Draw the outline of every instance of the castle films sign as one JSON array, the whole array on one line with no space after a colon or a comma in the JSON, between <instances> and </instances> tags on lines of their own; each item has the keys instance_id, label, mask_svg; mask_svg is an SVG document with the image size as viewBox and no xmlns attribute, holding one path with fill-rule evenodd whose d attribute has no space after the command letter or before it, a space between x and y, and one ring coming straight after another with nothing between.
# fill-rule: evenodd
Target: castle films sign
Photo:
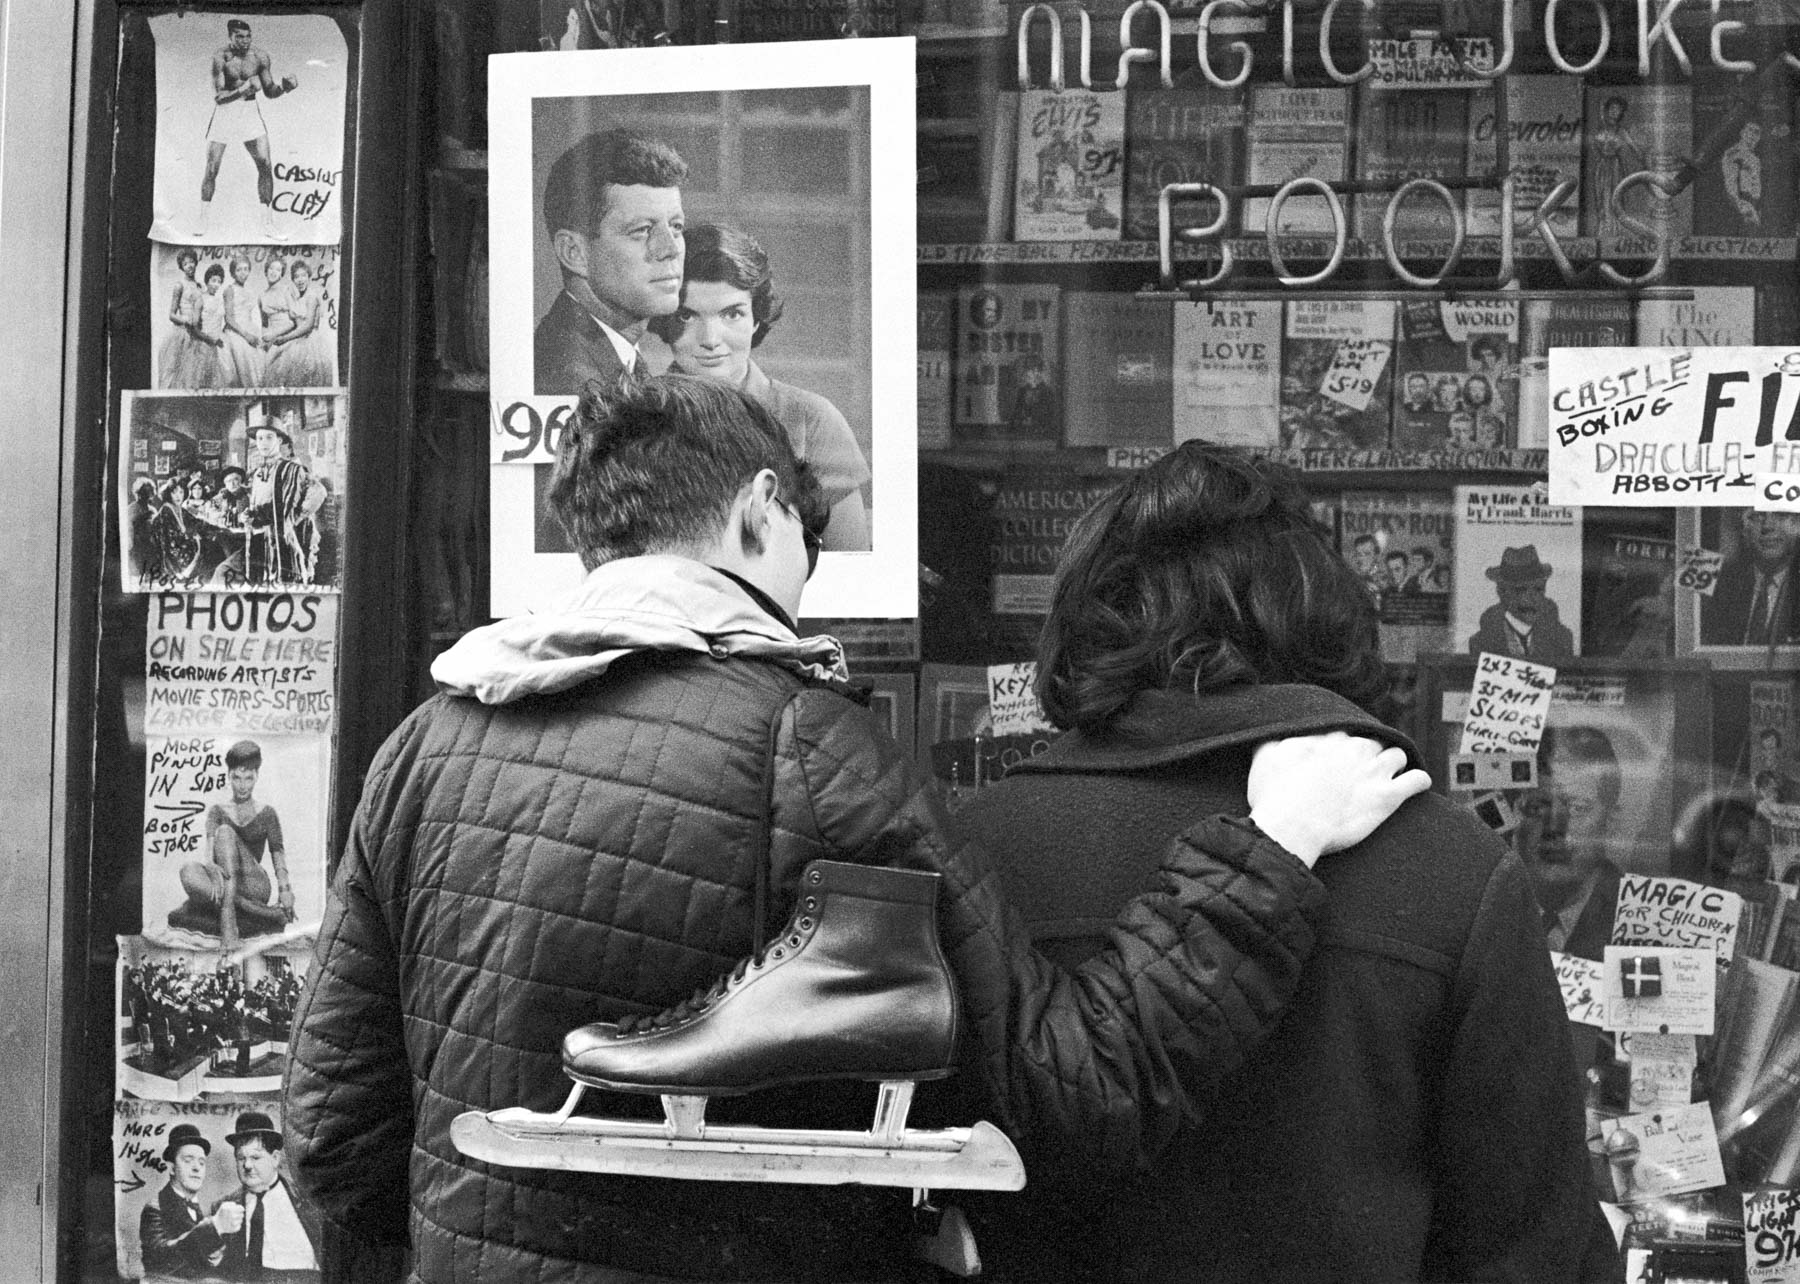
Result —
<instances>
[{"instance_id":1,"label":"castle films sign","mask_svg":"<svg viewBox=\"0 0 1800 1284\"><path fill-rule=\"evenodd\" d=\"M1800 512L1800 349L1784 347L1719 347L1715 348L1552 348L1549 353L1549 499L1557 505L1734 507Z\"/></svg>"}]
</instances>

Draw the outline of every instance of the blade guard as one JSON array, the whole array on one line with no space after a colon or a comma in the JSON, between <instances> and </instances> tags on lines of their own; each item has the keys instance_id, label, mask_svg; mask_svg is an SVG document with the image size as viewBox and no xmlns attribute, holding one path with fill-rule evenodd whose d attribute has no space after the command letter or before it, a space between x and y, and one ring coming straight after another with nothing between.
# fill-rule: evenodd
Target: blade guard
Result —
<instances>
[{"instance_id":1,"label":"blade guard","mask_svg":"<svg viewBox=\"0 0 1800 1284\"><path fill-rule=\"evenodd\" d=\"M666 1124L562 1115L510 1108L487 1113L469 1110L452 1121L452 1139L459 1151L472 1158L498 1165L696 1180L812 1184L859 1184L938 1189L1020 1190L1025 1184L1025 1171L1014 1145L1000 1130L983 1120L968 1128L904 1131L899 1144L867 1132L766 1128L742 1125L705 1127L703 1137L674 1137Z\"/></svg>"}]
</instances>

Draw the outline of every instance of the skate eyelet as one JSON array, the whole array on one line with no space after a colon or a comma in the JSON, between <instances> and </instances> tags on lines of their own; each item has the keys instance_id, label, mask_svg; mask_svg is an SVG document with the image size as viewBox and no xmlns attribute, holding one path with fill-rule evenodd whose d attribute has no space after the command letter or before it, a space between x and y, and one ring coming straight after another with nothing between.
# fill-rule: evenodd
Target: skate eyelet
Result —
<instances>
[{"instance_id":1,"label":"skate eyelet","mask_svg":"<svg viewBox=\"0 0 1800 1284\"><path fill-rule=\"evenodd\" d=\"M804 899L804 909L810 912L816 910L817 907L816 898L810 896Z\"/></svg>"},{"instance_id":2,"label":"skate eyelet","mask_svg":"<svg viewBox=\"0 0 1800 1284\"><path fill-rule=\"evenodd\" d=\"M813 926L813 920L809 917L802 917L797 924L801 931L810 931Z\"/></svg>"},{"instance_id":3,"label":"skate eyelet","mask_svg":"<svg viewBox=\"0 0 1800 1284\"><path fill-rule=\"evenodd\" d=\"M798 948L801 943L800 937L797 934L788 938L788 945L794 948Z\"/></svg>"},{"instance_id":4,"label":"skate eyelet","mask_svg":"<svg viewBox=\"0 0 1800 1284\"><path fill-rule=\"evenodd\" d=\"M776 947L772 952L772 957L779 959L784 957L785 951L780 947Z\"/></svg>"},{"instance_id":5,"label":"skate eyelet","mask_svg":"<svg viewBox=\"0 0 1800 1284\"><path fill-rule=\"evenodd\" d=\"M822 881L822 872L816 869L809 872L807 876L808 882L816 885Z\"/></svg>"}]
</instances>

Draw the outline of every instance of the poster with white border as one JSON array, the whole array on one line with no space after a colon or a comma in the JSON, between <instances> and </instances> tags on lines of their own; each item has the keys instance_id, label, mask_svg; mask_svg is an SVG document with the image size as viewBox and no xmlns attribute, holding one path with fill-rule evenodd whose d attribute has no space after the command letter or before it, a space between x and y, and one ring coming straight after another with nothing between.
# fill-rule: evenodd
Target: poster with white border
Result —
<instances>
[{"instance_id":1,"label":"poster with white border","mask_svg":"<svg viewBox=\"0 0 1800 1284\"><path fill-rule=\"evenodd\" d=\"M833 547L840 498L826 485L833 512L823 554L801 604L804 616L906 619L917 612L915 43L909 37L862 40L498 55L489 60L490 245L510 248L493 256L489 337L496 440L516 456L490 468L491 537L493 614L505 617L541 607L580 582L582 566L546 505L550 433L523 452L502 432L505 408L543 395L571 400L594 369L612 378L626 366L597 323L596 306L620 322L651 375L670 370L744 382L747 392L770 401L754 370L826 407L815 418L842 424L825 432L839 475L859 475L843 446L844 430L862 456L865 537ZM654 230L642 232L653 267L637 292L606 303L590 283L602 270L584 268L601 237L548 226L544 195L560 158L611 129L623 129L673 150L686 167ZM764 250L784 312L757 340L747 374L740 351L712 366L682 315L684 246L703 223L747 232ZM782 422L821 475L827 459L790 417ZM670 185L640 184L619 185L660 193ZM688 236L672 237L667 229L680 221Z\"/></svg>"},{"instance_id":2,"label":"poster with white border","mask_svg":"<svg viewBox=\"0 0 1800 1284\"><path fill-rule=\"evenodd\" d=\"M233 950L248 941L319 923L324 911L330 748L326 736L252 736L228 733L146 738L145 815L143 831L143 936L152 943L180 948Z\"/></svg>"},{"instance_id":3,"label":"poster with white border","mask_svg":"<svg viewBox=\"0 0 1800 1284\"><path fill-rule=\"evenodd\" d=\"M341 254L337 246L177 245L156 242L152 248L150 282L151 372L156 389L298 387L337 386Z\"/></svg>"},{"instance_id":4,"label":"poster with white border","mask_svg":"<svg viewBox=\"0 0 1800 1284\"><path fill-rule=\"evenodd\" d=\"M213 244L274 243L338 245L342 238L343 160L349 49L338 22L325 15L205 12L155 14L148 21L156 47L156 129L153 240Z\"/></svg>"}]
</instances>

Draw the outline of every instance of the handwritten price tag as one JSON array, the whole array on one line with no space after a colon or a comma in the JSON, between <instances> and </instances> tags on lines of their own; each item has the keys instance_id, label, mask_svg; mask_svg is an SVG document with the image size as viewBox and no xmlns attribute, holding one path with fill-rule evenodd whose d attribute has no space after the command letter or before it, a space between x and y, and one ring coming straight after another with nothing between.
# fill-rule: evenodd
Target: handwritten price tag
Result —
<instances>
[{"instance_id":1,"label":"handwritten price tag","mask_svg":"<svg viewBox=\"0 0 1800 1284\"><path fill-rule=\"evenodd\" d=\"M1800 1191L1788 1189L1747 1192L1744 1196L1744 1213L1746 1276L1747 1284L1800 1284Z\"/></svg>"},{"instance_id":2,"label":"handwritten price tag","mask_svg":"<svg viewBox=\"0 0 1800 1284\"><path fill-rule=\"evenodd\" d=\"M1681 567L1676 582L1682 589L1708 597L1714 595L1724 558L1722 553L1699 547L1692 547L1681 550Z\"/></svg>"},{"instance_id":3,"label":"handwritten price tag","mask_svg":"<svg viewBox=\"0 0 1800 1284\"><path fill-rule=\"evenodd\" d=\"M569 398L533 397L507 401L493 400L490 409L490 464L536 464L553 463L563 434L574 421L576 403Z\"/></svg>"},{"instance_id":4,"label":"handwritten price tag","mask_svg":"<svg viewBox=\"0 0 1800 1284\"><path fill-rule=\"evenodd\" d=\"M1337 342L1332 363L1321 380L1320 391L1322 396L1358 411L1366 409L1389 360L1392 344L1385 340L1363 339L1344 339Z\"/></svg>"},{"instance_id":5,"label":"handwritten price tag","mask_svg":"<svg viewBox=\"0 0 1800 1284\"><path fill-rule=\"evenodd\" d=\"M1034 689L1037 667L1034 661L987 666L987 672L991 719L995 735L1031 734L1054 729L1045 717L1036 697Z\"/></svg>"},{"instance_id":6,"label":"handwritten price tag","mask_svg":"<svg viewBox=\"0 0 1800 1284\"><path fill-rule=\"evenodd\" d=\"M1464 754L1499 753L1521 754L1536 753L1550 708L1556 681L1556 668L1516 658L1483 652L1479 657L1458 752Z\"/></svg>"}]
</instances>

